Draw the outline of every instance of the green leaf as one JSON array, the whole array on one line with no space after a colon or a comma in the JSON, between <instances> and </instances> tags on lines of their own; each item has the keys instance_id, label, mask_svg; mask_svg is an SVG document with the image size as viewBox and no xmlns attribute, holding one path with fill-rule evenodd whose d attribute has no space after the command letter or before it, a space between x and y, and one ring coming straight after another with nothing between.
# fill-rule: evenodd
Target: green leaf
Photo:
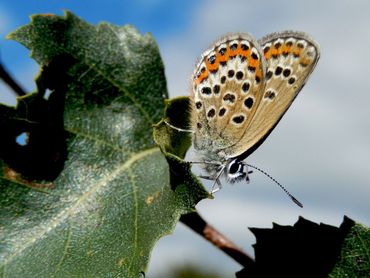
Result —
<instances>
[{"instance_id":1,"label":"green leaf","mask_svg":"<svg viewBox=\"0 0 370 278\"><path fill-rule=\"evenodd\" d=\"M33 15L31 23L20 28L8 36L31 49L31 55L42 67L42 72L37 80L38 92L19 98L17 108L0 105L0 129L2 133L0 140L0 277L139 277L140 273L146 270L151 250L159 238L171 232L182 214L192 211L196 202L209 195L191 174L189 165L173 154L164 155L153 140L152 125L161 119L164 108L164 99L167 95L163 66L157 46L150 35L142 36L131 26L118 27L104 22L93 27L67 11L64 16L46 15ZM23 144L17 143L17 136L25 133L29 139ZM174 154L184 154L186 147L174 147ZM168 157L175 161L169 170Z\"/></svg>"},{"instance_id":2,"label":"green leaf","mask_svg":"<svg viewBox=\"0 0 370 278\"><path fill-rule=\"evenodd\" d=\"M368 277L370 270L370 229L360 224L355 224L351 229L349 233L344 240L341 252L340 259L335 266L329 277L337 278L342 277Z\"/></svg>"},{"instance_id":3,"label":"green leaf","mask_svg":"<svg viewBox=\"0 0 370 278\"><path fill-rule=\"evenodd\" d=\"M170 166L170 178L172 187L181 195L183 200L187 200L188 205L190 206L204 198L213 198L213 196L206 191L201 183L191 172L191 164L182 160L191 144L190 132L188 131L190 115L189 114L189 97L180 97L169 100L166 100L165 114L163 119L153 127L153 136L155 141L160 147Z\"/></svg>"},{"instance_id":4,"label":"green leaf","mask_svg":"<svg viewBox=\"0 0 370 278\"><path fill-rule=\"evenodd\" d=\"M183 159L188 149L191 145L191 139L190 134L192 133L188 130L189 126L189 121L190 117L189 113L190 101L188 97L180 97L169 100L166 100L165 116L159 123L154 126L153 135L155 142L161 147L162 151L166 154L173 154ZM183 131L179 130L183 128Z\"/></svg>"}]
</instances>

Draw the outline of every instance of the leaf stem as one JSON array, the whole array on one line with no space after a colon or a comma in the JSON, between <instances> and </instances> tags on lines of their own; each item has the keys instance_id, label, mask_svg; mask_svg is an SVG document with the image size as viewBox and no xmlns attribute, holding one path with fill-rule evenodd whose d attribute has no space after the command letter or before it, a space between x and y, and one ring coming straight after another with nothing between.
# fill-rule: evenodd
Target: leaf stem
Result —
<instances>
[{"instance_id":1,"label":"leaf stem","mask_svg":"<svg viewBox=\"0 0 370 278\"><path fill-rule=\"evenodd\" d=\"M26 94L24 90L22 88L12 77L6 70L0 61L0 79L1 79L12 89L16 96L23 96Z\"/></svg>"},{"instance_id":2,"label":"leaf stem","mask_svg":"<svg viewBox=\"0 0 370 278\"><path fill-rule=\"evenodd\" d=\"M245 267L250 267L254 264L254 260L251 257L218 231L214 227L210 225L196 212L194 212L181 216L180 221L186 225L201 236L221 250L240 264Z\"/></svg>"}]
</instances>

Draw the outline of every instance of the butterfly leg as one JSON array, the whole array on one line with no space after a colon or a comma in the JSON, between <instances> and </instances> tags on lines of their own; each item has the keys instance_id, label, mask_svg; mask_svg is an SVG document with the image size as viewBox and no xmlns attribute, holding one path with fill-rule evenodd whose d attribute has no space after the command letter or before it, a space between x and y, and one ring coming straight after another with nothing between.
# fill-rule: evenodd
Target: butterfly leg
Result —
<instances>
[{"instance_id":1,"label":"butterfly leg","mask_svg":"<svg viewBox=\"0 0 370 278\"><path fill-rule=\"evenodd\" d=\"M222 188L221 183L218 178L217 178L214 183L212 187L211 194L213 194L220 190Z\"/></svg>"},{"instance_id":2,"label":"butterfly leg","mask_svg":"<svg viewBox=\"0 0 370 278\"><path fill-rule=\"evenodd\" d=\"M200 175L197 176L200 178L210 180L214 180L214 177L210 176Z\"/></svg>"},{"instance_id":3,"label":"butterfly leg","mask_svg":"<svg viewBox=\"0 0 370 278\"><path fill-rule=\"evenodd\" d=\"M197 177L204 179L211 180L215 181L212 187L211 194L212 194L220 190L222 186L221 185L221 181L220 183L219 179L215 179L215 177L213 176L208 176L200 175Z\"/></svg>"},{"instance_id":4,"label":"butterfly leg","mask_svg":"<svg viewBox=\"0 0 370 278\"><path fill-rule=\"evenodd\" d=\"M251 183L250 182L249 174L253 173L253 171L251 170L247 172L246 179L247 184Z\"/></svg>"},{"instance_id":5,"label":"butterfly leg","mask_svg":"<svg viewBox=\"0 0 370 278\"><path fill-rule=\"evenodd\" d=\"M221 183L219 179L224 170L226 166L227 165L223 165L217 175L214 179L215 181L212 187L211 194L212 194L220 190L222 186L221 187Z\"/></svg>"},{"instance_id":6,"label":"butterfly leg","mask_svg":"<svg viewBox=\"0 0 370 278\"><path fill-rule=\"evenodd\" d=\"M206 164L217 165L222 166L222 163L218 162L210 161L187 161L188 163L193 164Z\"/></svg>"}]
</instances>

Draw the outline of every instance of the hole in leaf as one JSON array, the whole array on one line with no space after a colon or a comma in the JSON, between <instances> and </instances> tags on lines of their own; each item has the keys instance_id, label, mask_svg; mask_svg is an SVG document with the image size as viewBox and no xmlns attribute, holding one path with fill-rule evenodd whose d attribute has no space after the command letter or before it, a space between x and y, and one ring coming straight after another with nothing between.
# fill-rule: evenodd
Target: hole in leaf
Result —
<instances>
[{"instance_id":1,"label":"hole in leaf","mask_svg":"<svg viewBox=\"0 0 370 278\"><path fill-rule=\"evenodd\" d=\"M50 90L51 89L46 89L46 90L43 97L45 100L48 100L50 96L54 91Z\"/></svg>"},{"instance_id":2,"label":"hole in leaf","mask_svg":"<svg viewBox=\"0 0 370 278\"><path fill-rule=\"evenodd\" d=\"M16 143L21 146L25 146L28 145L29 140L29 136L30 136L29 132L23 132L17 136L16 139Z\"/></svg>"}]
</instances>

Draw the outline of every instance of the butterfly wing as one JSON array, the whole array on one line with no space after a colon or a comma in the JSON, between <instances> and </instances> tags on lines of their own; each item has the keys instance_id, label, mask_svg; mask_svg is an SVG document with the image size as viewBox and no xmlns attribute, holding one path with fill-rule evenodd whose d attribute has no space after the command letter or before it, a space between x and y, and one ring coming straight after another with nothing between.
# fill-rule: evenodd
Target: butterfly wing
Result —
<instances>
[{"instance_id":1,"label":"butterfly wing","mask_svg":"<svg viewBox=\"0 0 370 278\"><path fill-rule=\"evenodd\" d=\"M274 33L262 38L259 42L262 48L267 64L267 68L263 96L258 106L257 110L245 131L240 141L224 150L228 157L242 156L244 158L254 151L266 138L277 124L307 81L319 58L319 45L305 33L289 31L279 33Z\"/></svg>"},{"instance_id":2,"label":"butterfly wing","mask_svg":"<svg viewBox=\"0 0 370 278\"><path fill-rule=\"evenodd\" d=\"M195 70L192 81L191 105L192 109L192 128L195 132L193 138L193 142L195 149L208 155L209 157L213 155L217 156L218 151L233 145L240 141L255 112L262 97L266 67L266 63L258 43L252 37L247 34L233 34L223 38L212 45L202 56Z\"/></svg>"}]
</instances>

